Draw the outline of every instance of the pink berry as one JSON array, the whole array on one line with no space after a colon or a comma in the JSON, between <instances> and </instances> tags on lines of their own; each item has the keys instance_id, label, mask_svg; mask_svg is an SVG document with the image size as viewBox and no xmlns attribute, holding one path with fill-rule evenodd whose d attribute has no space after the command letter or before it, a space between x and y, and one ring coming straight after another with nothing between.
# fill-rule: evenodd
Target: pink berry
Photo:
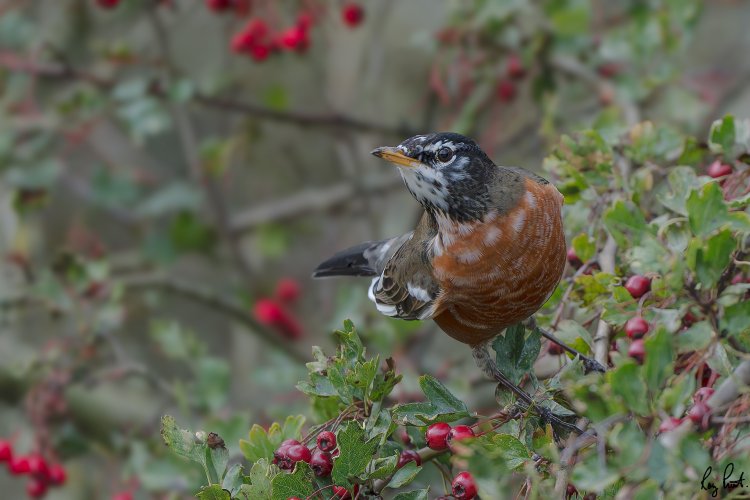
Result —
<instances>
[{"instance_id":1,"label":"pink berry","mask_svg":"<svg viewBox=\"0 0 750 500\"><path fill-rule=\"evenodd\" d=\"M645 345L643 339L637 339L632 342L628 351L628 355L632 358L636 360L639 364L643 363L645 355Z\"/></svg>"},{"instance_id":2,"label":"pink berry","mask_svg":"<svg viewBox=\"0 0 750 500\"><path fill-rule=\"evenodd\" d=\"M499 99L503 102L509 102L514 100L516 96L516 87L514 83L508 80L502 80L497 86L496 92Z\"/></svg>"},{"instance_id":3,"label":"pink berry","mask_svg":"<svg viewBox=\"0 0 750 500\"><path fill-rule=\"evenodd\" d=\"M98 5L103 8L109 9L117 7L117 6L120 2L120 0L96 0Z\"/></svg>"},{"instance_id":4,"label":"pink berry","mask_svg":"<svg viewBox=\"0 0 750 500\"><path fill-rule=\"evenodd\" d=\"M128 491L122 491L124 492L119 492L114 494L111 500L133 500L133 496L132 492Z\"/></svg>"},{"instance_id":5,"label":"pink berry","mask_svg":"<svg viewBox=\"0 0 750 500\"><path fill-rule=\"evenodd\" d=\"M305 446L300 444L298 445L292 445L287 448L287 455L290 460L295 463L301 461L308 463L310 463L312 456L311 451Z\"/></svg>"},{"instance_id":6,"label":"pink berry","mask_svg":"<svg viewBox=\"0 0 750 500\"><path fill-rule=\"evenodd\" d=\"M428 447L434 450L444 450L448 448L447 439L448 435L451 430L451 428L449 424L443 422L439 422L429 426L426 432L425 437Z\"/></svg>"},{"instance_id":7,"label":"pink berry","mask_svg":"<svg viewBox=\"0 0 750 500\"><path fill-rule=\"evenodd\" d=\"M707 168L707 173L710 177L715 178L723 177L732 173L733 169L730 165L722 163L720 160L716 160Z\"/></svg>"},{"instance_id":8,"label":"pink berry","mask_svg":"<svg viewBox=\"0 0 750 500\"><path fill-rule=\"evenodd\" d=\"M12 457L8 464L8 469L11 475L19 475L28 474L30 471L30 469L28 457L24 456L19 456L17 457Z\"/></svg>"},{"instance_id":9,"label":"pink berry","mask_svg":"<svg viewBox=\"0 0 750 500\"><path fill-rule=\"evenodd\" d=\"M705 402L701 401L695 403L692 408L688 411L687 415L690 420L694 423L698 425L702 425L707 416L710 412L710 408Z\"/></svg>"},{"instance_id":10,"label":"pink berry","mask_svg":"<svg viewBox=\"0 0 750 500\"><path fill-rule=\"evenodd\" d=\"M557 356L561 355L565 353L565 351L561 345L560 347L560 345L550 341L547 345L547 351L550 355Z\"/></svg>"},{"instance_id":11,"label":"pink berry","mask_svg":"<svg viewBox=\"0 0 750 500\"><path fill-rule=\"evenodd\" d=\"M649 330L650 326L641 316L637 316L628 320L625 325L625 332L628 337L632 339L637 339L642 338Z\"/></svg>"},{"instance_id":12,"label":"pink berry","mask_svg":"<svg viewBox=\"0 0 750 500\"><path fill-rule=\"evenodd\" d=\"M270 46L266 45L255 45L250 48L250 56L257 62L261 62L267 59L271 55L271 50Z\"/></svg>"},{"instance_id":13,"label":"pink berry","mask_svg":"<svg viewBox=\"0 0 750 500\"><path fill-rule=\"evenodd\" d=\"M325 452L329 452L335 449L337 445L336 435L332 432L328 431L322 431L317 438L317 446L320 450Z\"/></svg>"},{"instance_id":14,"label":"pink berry","mask_svg":"<svg viewBox=\"0 0 750 500\"><path fill-rule=\"evenodd\" d=\"M232 0L206 0L206 4L208 8L214 11L222 11L230 9L232 6Z\"/></svg>"},{"instance_id":15,"label":"pink berry","mask_svg":"<svg viewBox=\"0 0 750 500\"><path fill-rule=\"evenodd\" d=\"M659 433L671 431L675 429L682 423L682 418L671 417L662 422L659 427Z\"/></svg>"},{"instance_id":16,"label":"pink berry","mask_svg":"<svg viewBox=\"0 0 750 500\"><path fill-rule=\"evenodd\" d=\"M0 462L6 461L10 461L13 455L13 451L12 442L5 440L0 440Z\"/></svg>"},{"instance_id":17,"label":"pink berry","mask_svg":"<svg viewBox=\"0 0 750 500\"><path fill-rule=\"evenodd\" d=\"M356 27L361 24L364 19L364 9L358 4L352 2L348 2L343 6L342 11L342 19L346 25L352 28Z\"/></svg>"},{"instance_id":18,"label":"pink berry","mask_svg":"<svg viewBox=\"0 0 750 500\"><path fill-rule=\"evenodd\" d=\"M259 299L254 306L254 316L261 324L270 325L278 324L284 318L284 312L279 304L274 299Z\"/></svg>"},{"instance_id":19,"label":"pink berry","mask_svg":"<svg viewBox=\"0 0 750 500\"><path fill-rule=\"evenodd\" d=\"M695 393L693 397L694 402L698 403L701 402L707 402L710 397L714 394L715 390L710 387L700 387Z\"/></svg>"},{"instance_id":20,"label":"pink berry","mask_svg":"<svg viewBox=\"0 0 750 500\"><path fill-rule=\"evenodd\" d=\"M601 64L597 69L597 71L603 78L611 78L615 76L620 72L620 68L618 64L611 62Z\"/></svg>"},{"instance_id":21,"label":"pink berry","mask_svg":"<svg viewBox=\"0 0 750 500\"><path fill-rule=\"evenodd\" d=\"M27 495L31 498L41 498L46 495L47 489L47 484L44 480L33 477L26 483L26 489Z\"/></svg>"},{"instance_id":22,"label":"pink berry","mask_svg":"<svg viewBox=\"0 0 750 500\"><path fill-rule=\"evenodd\" d=\"M645 276L639 275L633 275L625 282L625 287L631 295L634 298L638 299L650 290L651 284L651 280Z\"/></svg>"},{"instance_id":23,"label":"pink berry","mask_svg":"<svg viewBox=\"0 0 750 500\"><path fill-rule=\"evenodd\" d=\"M57 486L63 485L67 479L67 473L65 468L60 464L54 464L49 467L48 478L50 484Z\"/></svg>"},{"instance_id":24,"label":"pink berry","mask_svg":"<svg viewBox=\"0 0 750 500\"><path fill-rule=\"evenodd\" d=\"M333 486L332 490L335 497L344 500L351 500L352 497L350 492L346 488L342 486ZM359 490L359 485L355 484L353 490L354 495L358 495L357 494Z\"/></svg>"},{"instance_id":25,"label":"pink berry","mask_svg":"<svg viewBox=\"0 0 750 500\"><path fill-rule=\"evenodd\" d=\"M279 38L279 43L283 49L300 52L304 52L309 47L309 39L306 30L299 26L294 26L283 31ZM286 283L296 288L290 288L288 293L291 295L291 298L285 300L294 300L300 291L296 283L290 280L286 280ZM281 298L279 292L279 288L277 288L277 297Z\"/></svg>"},{"instance_id":26,"label":"pink berry","mask_svg":"<svg viewBox=\"0 0 750 500\"><path fill-rule=\"evenodd\" d=\"M452 487L453 496L458 500L472 500L477 494L477 488L473 476L468 472L461 472L453 478Z\"/></svg>"},{"instance_id":27,"label":"pink berry","mask_svg":"<svg viewBox=\"0 0 750 500\"><path fill-rule=\"evenodd\" d=\"M411 461L415 462L417 466L420 466L422 462L419 453L413 450L407 449L402 451L400 455L398 461L397 466L398 470Z\"/></svg>"},{"instance_id":28,"label":"pink berry","mask_svg":"<svg viewBox=\"0 0 750 500\"><path fill-rule=\"evenodd\" d=\"M526 71L522 62L519 56L513 53L508 59L506 65L506 71L508 76L512 79L519 79L525 76Z\"/></svg>"},{"instance_id":29,"label":"pink berry","mask_svg":"<svg viewBox=\"0 0 750 500\"><path fill-rule=\"evenodd\" d=\"M49 469L46 460L42 456L37 454L33 454L28 457L29 473L40 479L44 480L48 477Z\"/></svg>"},{"instance_id":30,"label":"pink berry","mask_svg":"<svg viewBox=\"0 0 750 500\"><path fill-rule=\"evenodd\" d=\"M333 463L331 454L324 451L316 450L309 463L310 463L312 469L316 476L321 477L326 477L330 475L333 468Z\"/></svg>"}]
</instances>

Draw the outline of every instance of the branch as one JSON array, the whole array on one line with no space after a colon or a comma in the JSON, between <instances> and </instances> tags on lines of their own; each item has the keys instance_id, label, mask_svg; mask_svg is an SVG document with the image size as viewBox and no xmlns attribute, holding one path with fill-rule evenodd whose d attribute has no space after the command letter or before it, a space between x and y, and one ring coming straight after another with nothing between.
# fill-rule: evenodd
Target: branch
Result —
<instances>
[{"instance_id":1,"label":"branch","mask_svg":"<svg viewBox=\"0 0 750 500\"><path fill-rule=\"evenodd\" d=\"M420 457L422 464L432 460L445 453L450 449L446 448L445 450L434 450L428 447L426 447L417 451ZM385 479L377 480L373 483L373 489L374 493L379 494L385 489L393 477L393 475Z\"/></svg>"},{"instance_id":2,"label":"branch","mask_svg":"<svg viewBox=\"0 0 750 500\"><path fill-rule=\"evenodd\" d=\"M258 118L306 127L310 126L336 128L344 128L349 131L374 132L401 137L414 135L415 131L407 125L391 126L377 123L337 113L316 113L293 111L280 111L254 104L223 97L216 97L197 92L192 97L193 103L223 111L248 115ZM65 65L33 62L22 58L11 52L0 52L0 66L8 70L54 80L84 81L104 90L112 89L116 84L115 80L106 78ZM155 82L147 88L149 95L162 99L168 99L167 91Z\"/></svg>"},{"instance_id":3,"label":"branch","mask_svg":"<svg viewBox=\"0 0 750 500\"><path fill-rule=\"evenodd\" d=\"M350 182L343 182L327 188L302 190L288 197L241 211L234 216L231 225L233 231L242 232L263 224L286 220L315 211L323 211L331 209L359 196L363 193L373 193L380 192L401 184L401 178L396 175L386 175L373 178L371 182L359 188Z\"/></svg>"},{"instance_id":4,"label":"branch","mask_svg":"<svg viewBox=\"0 0 750 500\"><path fill-rule=\"evenodd\" d=\"M746 390L750 384L750 361L743 361L734 371L732 375L725 380L707 402L708 406L713 410L719 409L734 402L740 394L741 390Z\"/></svg>"},{"instance_id":5,"label":"branch","mask_svg":"<svg viewBox=\"0 0 750 500\"><path fill-rule=\"evenodd\" d=\"M595 359L606 367L610 341L610 326L601 318L598 323L596 332L593 339L594 345ZM599 264L602 271L614 275L615 271L615 255L617 250L617 246L613 237L608 234L608 238L603 248L598 257Z\"/></svg>"},{"instance_id":6,"label":"branch","mask_svg":"<svg viewBox=\"0 0 750 500\"><path fill-rule=\"evenodd\" d=\"M121 282L127 289L134 290L141 288L148 288L159 289L185 297L208 306L225 314L247 327L249 333L255 335L272 347L283 353L293 360L299 362L306 362L307 358L302 354L289 342L254 319L243 306L218 295L212 291L167 277L150 275L123 278Z\"/></svg>"}]
</instances>

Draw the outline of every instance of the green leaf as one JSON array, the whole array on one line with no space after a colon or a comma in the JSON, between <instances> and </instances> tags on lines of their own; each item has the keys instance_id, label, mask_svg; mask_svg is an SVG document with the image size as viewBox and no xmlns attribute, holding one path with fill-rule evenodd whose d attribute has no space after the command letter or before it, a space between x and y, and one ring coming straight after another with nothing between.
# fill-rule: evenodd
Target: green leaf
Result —
<instances>
[{"instance_id":1,"label":"green leaf","mask_svg":"<svg viewBox=\"0 0 750 500\"><path fill-rule=\"evenodd\" d=\"M517 383L520 381L521 377L530 371L539 354L541 346L539 331L531 331L527 337L525 337L525 328L519 324L506 329L505 334L496 338L493 343L492 346L496 353L496 361L498 366L502 371L512 382Z\"/></svg>"},{"instance_id":2,"label":"green leaf","mask_svg":"<svg viewBox=\"0 0 750 500\"><path fill-rule=\"evenodd\" d=\"M177 455L202 464L204 463L204 453L206 448L205 444L199 443L193 434L189 431L178 428L175 420L172 416L166 415L161 419L161 435L166 445Z\"/></svg>"},{"instance_id":3,"label":"green leaf","mask_svg":"<svg viewBox=\"0 0 750 500\"><path fill-rule=\"evenodd\" d=\"M378 458L372 461L369 468L372 470L366 474L366 479L384 479L391 476L397 465L399 457L399 453L383 458Z\"/></svg>"},{"instance_id":4,"label":"green leaf","mask_svg":"<svg viewBox=\"0 0 750 500\"><path fill-rule=\"evenodd\" d=\"M746 300L743 300L730 306L725 307L723 317L720 321L720 325L722 332L726 331L729 335L742 336L750 334L750 301Z\"/></svg>"},{"instance_id":5,"label":"green leaf","mask_svg":"<svg viewBox=\"0 0 750 500\"><path fill-rule=\"evenodd\" d=\"M605 225L619 245L626 248L639 243L643 235L650 230L642 213L639 207L631 202L626 202L619 200L614 203L613 206L606 210L602 219Z\"/></svg>"},{"instance_id":6,"label":"green leaf","mask_svg":"<svg viewBox=\"0 0 750 500\"><path fill-rule=\"evenodd\" d=\"M269 427L268 432L260 425L254 424L248 434L248 440L240 440L240 448L244 455L249 461L253 462L263 458L269 460L273 459L273 453L283 440L290 439L300 439L301 431L305 421L305 416L299 415L297 416L288 416L285 421L283 427L277 423L274 423Z\"/></svg>"},{"instance_id":7,"label":"green leaf","mask_svg":"<svg viewBox=\"0 0 750 500\"><path fill-rule=\"evenodd\" d=\"M649 335L644 341L646 353L644 361L644 375L647 386L653 393L657 393L668 376L673 373L673 364L674 355L672 345L673 336L663 326L659 326L656 331Z\"/></svg>"},{"instance_id":8,"label":"green leaf","mask_svg":"<svg viewBox=\"0 0 750 500\"><path fill-rule=\"evenodd\" d=\"M189 184L182 182L174 182L160 189L153 194L140 205L136 211L137 215L144 217L154 217L184 211L192 212L200 208L203 198L202 193L195 187Z\"/></svg>"},{"instance_id":9,"label":"green leaf","mask_svg":"<svg viewBox=\"0 0 750 500\"><path fill-rule=\"evenodd\" d=\"M657 199L666 207L680 215L684 216L688 215L686 204L688 196L695 190L697 190L703 183L695 173L694 169L690 167L681 166L672 168L668 175L668 182L671 190L667 192L663 191L657 195Z\"/></svg>"},{"instance_id":10,"label":"green leaf","mask_svg":"<svg viewBox=\"0 0 750 500\"><path fill-rule=\"evenodd\" d=\"M701 240L697 238L693 239L688 247L686 259L688 266L695 274L698 281L706 288L710 288L714 287L731 260L732 254L736 247L737 243L730 230L726 229L721 232L705 240Z\"/></svg>"},{"instance_id":11,"label":"green leaf","mask_svg":"<svg viewBox=\"0 0 750 500\"><path fill-rule=\"evenodd\" d=\"M404 425L423 425L441 421L451 422L468 416L468 410L464 402L455 397L440 381L429 375L422 375L419 380L420 386L428 401L423 403L410 403L398 405L392 411L393 420Z\"/></svg>"},{"instance_id":12,"label":"green leaf","mask_svg":"<svg viewBox=\"0 0 750 500\"><path fill-rule=\"evenodd\" d=\"M399 493L394 496L393 500L428 500L429 488L424 489L415 490L408 492Z\"/></svg>"},{"instance_id":13,"label":"green leaf","mask_svg":"<svg viewBox=\"0 0 750 500\"><path fill-rule=\"evenodd\" d=\"M202 488L200 492L196 496L201 500L231 500L230 493L218 485L211 485Z\"/></svg>"},{"instance_id":14,"label":"green leaf","mask_svg":"<svg viewBox=\"0 0 750 500\"><path fill-rule=\"evenodd\" d=\"M234 464L227 472L222 481L221 486L223 489L229 492L231 497L237 497L241 488L244 483L243 474L243 468L241 464Z\"/></svg>"},{"instance_id":15,"label":"green leaf","mask_svg":"<svg viewBox=\"0 0 750 500\"><path fill-rule=\"evenodd\" d=\"M583 232L572 239L571 243L579 259L583 262L587 262L595 256L596 252L596 241L588 235Z\"/></svg>"},{"instance_id":16,"label":"green leaf","mask_svg":"<svg viewBox=\"0 0 750 500\"><path fill-rule=\"evenodd\" d=\"M272 480L278 473L278 469L273 466L269 466L269 464L264 458L254 463L247 478L250 483L241 485L241 495L247 500L270 500L272 495Z\"/></svg>"},{"instance_id":17,"label":"green leaf","mask_svg":"<svg viewBox=\"0 0 750 500\"><path fill-rule=\"evenodd\" d=\"M501 451L502 455L505 460L508 468L512 470L521 468L530 458L530 453L526 446L519 440L515 437L509 434L498 434L492 438L493 443L497 445Z\"/></svg>"},{"instance_id":18,"label":"green leaf","mask_svg":"<svg viewBox=\"0 0 750 500\"><path fill-rule=\"evenodd\" d=\"M413 461L409 461L404 466L397 470L391 479L388 484L388 488L400 488L408 484L415 479L417 475L421 470L421 466L419 466Z\"/></svg>"},{"instance_id":19,"label":"green leaf","mask_svg":"<svg viewBox=\"0 0 750 500\"><path fill-rule=\"evenodd\" d=\"M709 134L709 146L712 152L717 153L724 153L728 155L732 154L735 141L735 121L733 115L728 115L723 118L712 123Z\"/></svg>"},{"instance_id":20,"label":"green leaf","mask_svg":"<svg viewBox=\"0 0 750 500\"><path fill-rule=\"evenodd\" d=\"M729 219L727 207L720 186L715 182L706 183L700 190L691 191L686 203L686 207L688 214L688 219L691 229L696 236L705 236L727 223Z\"/></svg>"},{"instance_id":21,"label":"green leaf","mask_svg":"<svg viewBox=\"0 0 750 500\"><path fill-rule=\"evenodd\" d=\"M677 334L677 349L680 354L688 352L701 350L709 345L713 335L713 330L711 324L707 321L700 321L692 325L684 331Z\"/></svg>"},{"instance_id":22,"label":"green leaf","mask_svg":"<svg viewBox=\"0 0 750 500\"><path fill-rule=\"evenodd\" d=\"M314 474L310 467L306 462L297 462L293 473L289 474L281 473L276 475L272 480L272 500L287 500L288 498L296 496L302 498L306 498L312 495L315 490Z\"/></svg>"},{"instance_id":23,"label":"green leaf","mask_svg":"<svg viewBox=\"0 0 750 500\"><path fill-rule=\"evenodd\" d=\"M648 414L648 407L646 395L647 391L646 386L641 376L640 367L633 362L627 362L619 367L608 372L607 375L611 384L613 393L621 397L626 407L631 409L639 414L644 415Z\"/></svg>"},{"instance_id":24,"label":"green leaf","mask_svg":"<svg viewBox=\"0 0 750 500\"><path fill-rule=\"evenodd\" d=\"M219 484L226 470L229 458L228 450L218 435L214 434L213 435L220 440L220 443L212 445L208 445L208 441L205 451L205 466L208 471L211 484Z\"/></svg>"},{"instance_id":25,"label":"green leaf","mask_svg":"<svg viewBox=\"0 0 750 500\"><path fill-rule=\"evenodd\" d=\"M357 421L350 421L337 432L337 441L340 454L334 460L334 466L332 474L332 479L335 484L347 487L353 483L349 480L359 477L365 472L377 449L379 442L379 438L366 439L366 431Z\"/></svg>"}]
</instances>

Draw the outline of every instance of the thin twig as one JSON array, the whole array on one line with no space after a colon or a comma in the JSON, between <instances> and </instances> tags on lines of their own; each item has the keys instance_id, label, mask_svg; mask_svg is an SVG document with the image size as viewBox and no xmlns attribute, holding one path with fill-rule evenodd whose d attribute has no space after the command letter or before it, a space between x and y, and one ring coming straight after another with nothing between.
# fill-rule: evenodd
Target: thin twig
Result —
<instances>
[{"instance_id":1,"label":"thin twig","mask_svg":"<svg viewBox=\"0 0 750 500\"><path fill-rule=\"evenodd\" d=\"M595 358L598 362L605 366L607 365L607 361L610 344L610 327L608 323L601 318L598 323L596 332L593 339ZM607 240L603 248L598 257L598 261L602 271L614 275L615 271L615 256L617 249L617 244L611 234L608 234Z\"/></svg>"},{"instance_id":2,"label":"thin twig","mask_svg":"<svg viewBox=\"0 0 750 500\"><path fill-rule=\"evenodd\" d=\"M171 278L151 275L144 276L132 276L122 279L121 283L129 290L136 290L140 288L150 288L159 289L186 297L209 306L215 310L227 315L247 327L249 331L271 346L283 353L293 360L299 362L307 362L307 357L301 354L290 342L280 338L278 334L270 330L252 317L244 307L209 290Z\"/></svg>"}]
</instances>

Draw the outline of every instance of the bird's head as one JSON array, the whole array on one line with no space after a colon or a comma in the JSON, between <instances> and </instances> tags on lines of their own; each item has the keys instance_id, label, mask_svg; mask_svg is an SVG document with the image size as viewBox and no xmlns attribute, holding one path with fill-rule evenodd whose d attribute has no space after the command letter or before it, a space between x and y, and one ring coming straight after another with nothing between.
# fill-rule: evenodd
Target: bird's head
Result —
<instances>
[{"instance_id":1,"label":"bird's head","mask_svg":"<svg viewBox=\"0 0 750 500\"><path fill-rule=\"evenodd\" d=\"M452 219L461 222L480 219L487 211L489 200L489 187L497 172L497 167L473 140L456 133L435 133L427 135L418 135L410 138L395 147L381 147L371 151L374 155L395 164L399 169L406 185L410 192L425 209L432 212L441 212Z\"/></svg>"}]
</instances>

